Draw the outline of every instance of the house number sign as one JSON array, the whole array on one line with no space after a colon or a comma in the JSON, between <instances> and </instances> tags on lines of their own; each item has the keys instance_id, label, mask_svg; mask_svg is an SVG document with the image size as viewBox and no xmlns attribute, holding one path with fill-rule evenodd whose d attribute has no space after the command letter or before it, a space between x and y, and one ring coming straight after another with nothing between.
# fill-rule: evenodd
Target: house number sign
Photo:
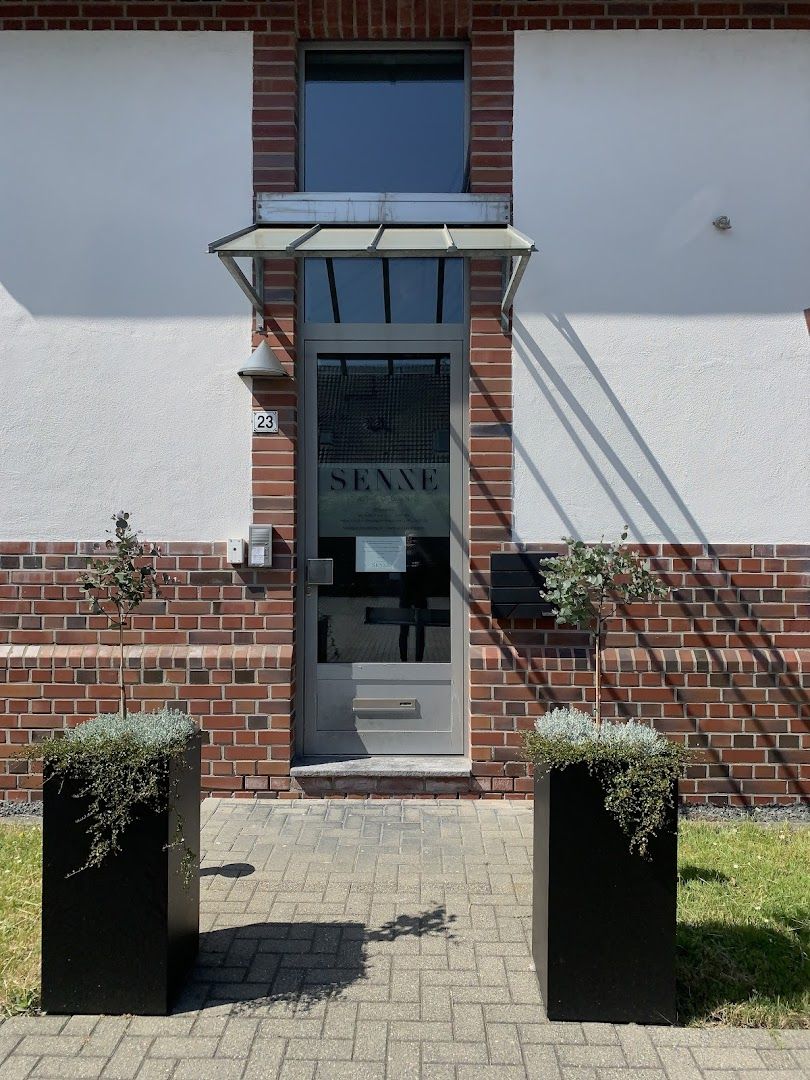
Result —
<instances>
[{"instance_id":1,"label":"house number sign","mask_svg":"<svg viewBox=\"0 0 810 1080\"><path fill-rule=\"evenodd\" d=\"M253 434L275 434L279 431L277 411L259 411L253 410Z\"/></svg>"}]
</instances>

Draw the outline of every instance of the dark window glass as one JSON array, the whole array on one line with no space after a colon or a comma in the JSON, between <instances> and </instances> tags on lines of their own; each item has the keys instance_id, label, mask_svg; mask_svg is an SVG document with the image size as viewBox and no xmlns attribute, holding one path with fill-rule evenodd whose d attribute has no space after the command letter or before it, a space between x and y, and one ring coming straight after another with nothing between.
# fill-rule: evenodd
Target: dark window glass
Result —
<instances>
[{"instance_id":1,"label":"dark window glass","mask_svg":"<svg viewBox=\"0 0 810 1080\"><path fill-rule=\"evenodd\" d=\"M458 192L466 189L464 57L462 51L425 51L333 52L309 51L305 59L304 134L303 170L306 191L398 192Z\"/></svg>"},{"instance_id":2,"label":"dark window glass","mask_svg":"<svg viewBox=\"0 0 810 1080\"><path fill-rule=\"evenodd\" d=\"M318 357L318 555L333 560L334 583L318 589L318 663L384 662L450 662L450 361L446 355L380 356L345 354ZM370 568L364 561L378 539L397 561L386 568Z\"/></svg>"},{"instance_id":3,"label":"dark window glass","mask_svg":"<svg viewBox=\"0 0 810 1080\"><path fill-rule=\"evenodd\" d=\"M319 323L460 323L463 318L463 259L404 258L383 260L374 258L315 259L304 259L305 285L305 321Z\"/></svg>"}]
</instances>

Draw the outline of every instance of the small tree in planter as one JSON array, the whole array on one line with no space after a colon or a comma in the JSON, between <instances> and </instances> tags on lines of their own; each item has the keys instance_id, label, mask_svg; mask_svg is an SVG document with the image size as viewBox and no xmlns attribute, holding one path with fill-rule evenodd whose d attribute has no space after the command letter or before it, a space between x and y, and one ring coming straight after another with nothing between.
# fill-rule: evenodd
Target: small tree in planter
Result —
<instances>
[{"instance_id":1,"label":"small tree in planter","mask_svg":"<svg viewBox=\"0 0 810 1080\"><path fill-rule=\"evenodd\" d=\"M685 750L648 726L634 722L605 724L602 713L602 664L606 624L620 606L634 602L650 602L666 595L666 590L639 555L625 547L626 529L618 542L590 546L568 537L569 551L544 563L545 597L552 605L557 622L591 632L595 648L594 715L572 708L550 710L525 737L526 754L535 763L535 830L533 950L544 999L550 1019L656 1022L675 1022L674 962L677 835L676 807L677 781L685 762Z\"/></svg>"},{"instance_id":2,"label":"small tree in planter","mask_svg":"<svg viewBox=\"0 0 810 1080\"><path fill-rule=\"evenodd\" d=\"M127 714L127 703L125 673L125 632L130 627L132 618L146 598L161 596L154 565L148 560L159 553L156 549L141 542L129 523L129 513L122 511L112 517L115 523L114 536L106 540L105 547L110 554L108 558L88 560L88 570L79 576L78 583L87 593L92 614L105 616L110 628L118 631L119 661L120 714L123 719Z\"/></svg>"},{"instance_id":3,"label":"small tree in planter","mask_svg":"<svg viewBox=\"0 0 810 1080\"><path fill-rule=\"evenodd\" d=\"M114 515L115 533L106 543L109 559L92 559L78 581L89 596L92 614L105 614L109 625L118 632L120 708L118 713L103 714L27 749L26 756L44 759L42 965L42 1006L51 1013L166 1013L197 951L199 932L199 876L200 734L188 714L164 708L156 712L129 712L125 676L125 632L143 600L159 594L152 560L157 551L140 542L125 512Z\"/></svg>"},{"instance_id":4,"label":"small tree in planter","mask_svg":"<svg viewBox=\"0 0 810 1080\"><path fill-rule=\"evenodd\" d=\"M595 652L595 706L594 715L597 728L601 727L601 693L602 653L607 623L619 606L634 602L648 602L666 597L668 591L638 554L625 547L628 534L626 527L619 540L610 544L589 545L569 537L563 539L569 546L568 553L550 560L543 565L545 584L543 595L552 605L557 623L576 627L592 634Z\"/></svg>"}]
</instances>

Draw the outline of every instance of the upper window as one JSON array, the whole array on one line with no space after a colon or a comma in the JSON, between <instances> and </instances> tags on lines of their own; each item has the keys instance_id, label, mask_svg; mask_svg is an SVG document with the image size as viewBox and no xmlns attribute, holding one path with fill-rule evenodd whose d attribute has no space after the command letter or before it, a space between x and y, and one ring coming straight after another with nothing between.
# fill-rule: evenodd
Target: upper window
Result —
<instances>
[{"instance_id":1,"label":"upper window","mask_svg":"<svg viewBox=\"0 0 810 1080\"><path fill-rule=\"evenodd\" d=\"M332 51L308 50L305 54L305 84L303 108L303 190L341 192L460 192L467 189L464 54L461 50L377 51Z\"/></svg>"}]
</instances>

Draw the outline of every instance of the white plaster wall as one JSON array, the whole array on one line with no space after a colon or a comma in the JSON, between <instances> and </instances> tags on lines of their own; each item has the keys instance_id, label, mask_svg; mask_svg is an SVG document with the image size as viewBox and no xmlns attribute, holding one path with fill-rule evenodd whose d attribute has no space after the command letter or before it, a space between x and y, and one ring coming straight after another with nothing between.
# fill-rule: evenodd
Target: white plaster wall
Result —
<instances>
[{"instance_id":1,"label":"white plaster wall","mask_svg":"<svg viewBox=\"0 0 810 1080\"><path fill-rule=\"evenodd\" d=\"M652 541L807 542L810 537L810 337L802 310L810 307L810 35L787 32L576 32L519 32L516 43L515 132L515 223L538 244L517 298L514 325L515 532L522 541L551 541L566 533L593 540L628 523L635 538ZM720 213L730 215L733 230L721 234L711 224Z\"/></svg>"},{"instance_id":2,"label":"white plaster wall","mask_svg":"<svg viewBox=\"0 0 810 1080\"><path fill-rule=\"evenodd\" d=\"M125 507L148 538L216 540L245 533L250 511L250 393L234 370L250 346L250 307L206 244L251 221L252 36L240 33L0 33L0 539L87 539L102 536L112 512Z\"/></svg>"}]
</instances>

